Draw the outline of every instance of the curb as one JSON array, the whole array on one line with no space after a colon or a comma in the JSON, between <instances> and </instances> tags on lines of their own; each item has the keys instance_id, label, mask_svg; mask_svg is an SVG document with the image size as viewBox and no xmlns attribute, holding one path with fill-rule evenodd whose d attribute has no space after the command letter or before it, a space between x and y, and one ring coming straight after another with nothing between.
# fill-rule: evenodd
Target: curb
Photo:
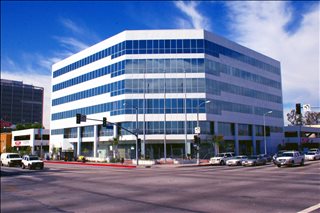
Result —
<instances>
[{"instance_id":1,"label":"curb","mask_svg":"<svg viewBox=\"0 0 320 213\"><path fill-rule=\"evenodd\" d=\"M136 168L137 168L137 166L131 165L126 165L114 164L98 163L91 163L75 162L66 162L50 161L44 161L45 163L54 164L65 164L72 165L89 166L93 166L108 167L125 168L131 168L129 169Z\"/></svg>"}]
</instances>

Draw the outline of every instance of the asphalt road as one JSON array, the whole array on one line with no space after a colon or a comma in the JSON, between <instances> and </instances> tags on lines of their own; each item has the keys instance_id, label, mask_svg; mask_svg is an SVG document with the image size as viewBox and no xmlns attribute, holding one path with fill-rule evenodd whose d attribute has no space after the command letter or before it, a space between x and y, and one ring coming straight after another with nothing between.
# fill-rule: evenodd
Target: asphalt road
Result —
<instances>
[{"instance_id":1,"label":"asphalt road","mask_svg":"<svg viewBox=\"0 0 320 213\"><path fill-rule=\"evenodd\" d=\"M230 167L224 166L188 167L178 168L163 166L148 168L136 168L132 169L124 168L97 167L70 165L47 164L43 171L32 171L13 168L1 167L1 213L12 212L151 212L167 213L172 212L255 212L297 212L316 205L320 203L320 161L308 162L302 167L278 168L272 165L253 167ZM313 212L320 212L319 208Z\"/></svg>"}]
</instances>

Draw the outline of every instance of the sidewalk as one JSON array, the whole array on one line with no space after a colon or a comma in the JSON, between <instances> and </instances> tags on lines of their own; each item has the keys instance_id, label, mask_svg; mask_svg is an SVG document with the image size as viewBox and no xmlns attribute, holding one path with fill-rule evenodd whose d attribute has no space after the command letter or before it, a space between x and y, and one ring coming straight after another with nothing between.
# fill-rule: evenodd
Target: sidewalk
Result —
<instances>
[{"instance_id":1,"label":"sidewalk","mask_svg":"<svg viewBox=\"0 0 320 213\"><path fill-rule=\"evenodd\" d=\"M108 163L92 162L88 162L82 163L84 162L71 161L53 160L44 160L45 164L67 164L71 165L88 166L102 166L109 167L126 168L137 168L137 166L135 165L126 164L114 163Z\"/></svg>"},{"instance_id":2,"label":"sidewalk","mask_svg":"<svg viewBox=\"0 0 320 213\"><path fill-rule=\"evenodd\" d=\"M52 160L44 160L45 164L65 164L69 165L88 166L98 166L103 167L103 166L107 167L126 168L172 168L192 167L209 166L210 166L210 164L206 162L202 162L198 165L194 163L188 164L164 164L146 165L136 165L124 163L125 164L115 163L111 163L91 162L87 162L83 163L83 162L72 161Z\"/></svg>"}]
</instances>

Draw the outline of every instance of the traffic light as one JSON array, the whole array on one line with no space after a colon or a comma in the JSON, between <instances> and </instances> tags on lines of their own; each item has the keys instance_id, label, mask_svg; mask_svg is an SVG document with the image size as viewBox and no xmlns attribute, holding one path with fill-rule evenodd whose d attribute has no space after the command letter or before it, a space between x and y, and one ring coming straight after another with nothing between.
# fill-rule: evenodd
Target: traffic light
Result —
<instances>
[{"instance_id":1,"label":"traffic light","mask_svg":"<svg viewBox=\"0 0 320 213\"><path fill-rule=\"evenodd\" d=\"M107 127L107 118L105 117L103 117L103 125L101 126L106 127Z\"/></svg>"},{"instance_id":2,"label":"traffic light","mask_svg":"<svg viewBox=\"0 0 320 213\"><path fill-rule=\"evenodd\" d=\"M77 113L76 116L76 124L80 124L81 122L81 114Z\"/></svg>"},{"instance_id":3,"label":"traffic light","mask_svg":"<svg viewBox=\"0 0 320 213\"><path fill-rule=\"evenodd\" d=\"M137 145L138 146L137 148L138 154L139 159L141 155L141 140L142 139L138 138Z\"/></svg>"},{"instance_id":4,"label":"traffic light","mask_svg":"<svg viewBox=\"0 0 320 213\"><path fill-rule=\"evenodd\" d=\"M296 105L296 113L297 115L301 115L301 105L302 104L298 103Z\"/></svg>"},{"instance_id":5,"label":"traffic light","mask_svg":"<svg viewBox=\"0 0 320 213\"><path fill-rule=\"evenodd\" d=\"M200 143L200 137L199 139L198 135L194 135L194 144L195 144L199 145Z\"/></svg>"}]
</instances>

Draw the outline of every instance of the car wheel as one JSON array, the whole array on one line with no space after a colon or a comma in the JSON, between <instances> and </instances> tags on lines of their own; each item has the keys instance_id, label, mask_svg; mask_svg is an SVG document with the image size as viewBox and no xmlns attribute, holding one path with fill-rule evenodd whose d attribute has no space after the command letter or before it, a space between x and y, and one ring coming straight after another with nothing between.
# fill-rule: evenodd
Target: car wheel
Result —
<instances>
[{"instance_id":1,"label":"car wheel","mask_svg":"<svg viewBox=\"0 0 320 213\"><path fill-rule=\"evenodd\" d=\"M242 164L239 162L236 164L239 166Z\"/></svg>"},{"instance_id":2,"label":"car wheel","mask_svg":"<svg viewBox=\"0 0 320 213\"><path fill-rule=\"evenodd\" d=\"M304 164L304 160L302 160L300 164L302 167Z\"/></svg>"},{"instance_id":3,"label":"car wheel","mask_svg":"<svg viewBox=\"0 0 320 213\"><path fill-rule=\"evenodd\" d=\"M277 165L278 168L282 167L280 166L282 165Z\"/></svg>"},{"instance_id":4,"label":"car wheel","mask_svg":"<svg viewBox=\"0 0 320 213\"><path fill-rule=\"evenodd\" d=\"M23 163L22 165L22 169L25 169L25 165Z\"/></svg>"},{"instance_id":5,"label":"car wheel","mask_svg":"<svg viewBox=\"0 0 320 213\"><path fill-rule=\"evenodd\" d=\"M28 165L28 166L29 171L30 170L32 169L31 164Z\"/></svg>"},{"instance_id":6,"label":"car wheel","mask_svg":"<svg viewBox=\"0 0 320 213\"><path fill-rule=\"evenodd\" d=\"M220 165L225 165L224 161L220 161Z\"/></svg>"}]
</instances>

